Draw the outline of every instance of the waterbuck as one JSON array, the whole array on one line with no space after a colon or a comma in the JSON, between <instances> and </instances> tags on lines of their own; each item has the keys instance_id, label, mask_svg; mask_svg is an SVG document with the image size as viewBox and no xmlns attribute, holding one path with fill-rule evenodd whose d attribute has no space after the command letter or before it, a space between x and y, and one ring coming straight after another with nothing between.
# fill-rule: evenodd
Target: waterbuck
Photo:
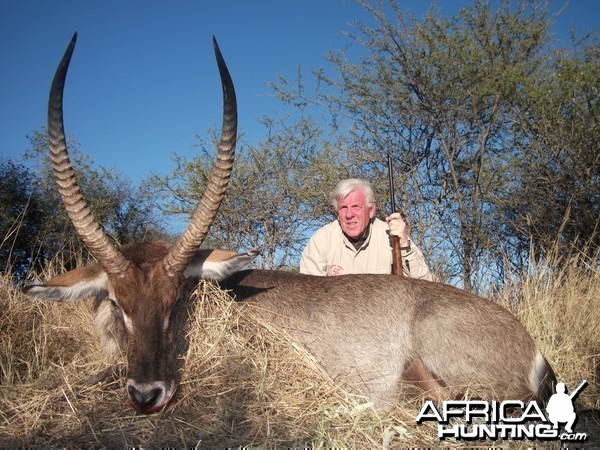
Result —
<instances>
[{"instance_id":1,"label":"waterbuck","mask_svg":"<svg viewBox=\"0 0 600 450\"><path fill-rule=\"evenodd\" d=\"M52 164L63 202L78 233L98 263L62 274L41 285L25 288L29 295L55 301L73 301L90 296L95 297L95 323L103 343L111 353L126 350L128 367L126 386L131 405L140 412L152 413L165 407L176 391L175 356L182 309L194 284L201 278L215 280L265 319L283 328L308 349L332 377L345 381L381 411L392 405L405 382L420 387L430 397L440 400L467 394L486 399L544 399L551 394L555 375L528 333L514 316L495 303L447 285L390 275L348 275L337 277L317 277L282 271L244 270L256 253L252 252L240 254L219 250L198 250L216 213L225 191L233 164L237 118L235 94L230 76L215 41L215 51L223 85L224 109L222 137L207 190L187 229L173 246L160 242L142 243L117 249L94 219L81 194L68 158L62 120L62 94L68 66L75 42L74 38L58 68L51 88L48 127Z\"/></svg>"}]
</instances>

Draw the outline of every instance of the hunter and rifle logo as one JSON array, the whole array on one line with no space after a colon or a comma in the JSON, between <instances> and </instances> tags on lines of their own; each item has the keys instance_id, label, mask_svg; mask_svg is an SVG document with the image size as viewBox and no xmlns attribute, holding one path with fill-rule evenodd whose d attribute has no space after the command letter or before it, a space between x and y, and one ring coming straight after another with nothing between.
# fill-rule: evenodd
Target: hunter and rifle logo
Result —
<instances>
[{"instance_id":1,"label":"hunter and rifle logo","mask_svg":"<svg viewBox=\"0 0 600 450\"><path fill-rule=\"evenodd\" d=\"M507 400L502 402L473 400L444 401L440 406L429 400L425 402L416 419L417 425L427 421L438 421L438 438L442 440L449 438L469 440L494 439L512 439L517 440L530 439L572 441L587 441L587 433L573 431L577 417L573 404L574 400L588 383L584 379L572 393L567 394L565 383L556 383L556 392L550 398L544 412L536 401L525 402L514 400Z\"/></svg>"}]
</instances>

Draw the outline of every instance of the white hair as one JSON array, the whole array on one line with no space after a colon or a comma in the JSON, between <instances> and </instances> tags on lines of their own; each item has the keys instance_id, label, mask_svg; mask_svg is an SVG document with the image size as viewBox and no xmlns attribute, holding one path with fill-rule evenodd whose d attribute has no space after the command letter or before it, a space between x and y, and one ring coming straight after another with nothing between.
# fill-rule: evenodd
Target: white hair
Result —
<instances>
[{"instance_id":1,"label":"white hair","mask_svg":"<svg viewBox=\"0 0 600 450\"><path fill-rule=\"evenodd\" d=\"M352 178L350 179L346 179L339 182L330 194L330 202L336 211L338 208L338 200L346 198L351 193L357 190L362 190L365 195L366 200L369 206L376 203L374 191L370 183L362 179Z\"/></svg>"}]
</instances>

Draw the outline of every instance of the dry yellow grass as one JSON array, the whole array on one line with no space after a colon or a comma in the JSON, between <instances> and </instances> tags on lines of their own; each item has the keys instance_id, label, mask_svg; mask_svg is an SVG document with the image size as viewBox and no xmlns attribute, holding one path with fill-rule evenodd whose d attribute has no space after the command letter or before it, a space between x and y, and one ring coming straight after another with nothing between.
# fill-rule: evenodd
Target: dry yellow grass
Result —
<instances>
[{"instance_id":1,"label":"dry yellow grass","mask_svg":"<svg viewBox=\"0 0 600 450\"><path fill-rule=\"evenodd\" d=\"M401 405L384 417L379 416L328 377L304 350L280 331L260 322L251 312L233 303L226 295L207 284L200 284L189 326L189 348L182 361L181 380L176 399L160 414L145 416L134 413L127 402L123 378L90 387L84 383L89 376L105 367L86 302L71 305L46 303L26 298L12 290L6 276L0 280L0 447L118 448L123 447L193 447L210 448L241 445L268 448L287 446L366 448L397 448L415 446L439 446L435 429L431 424L415 425L418 408ZM594 271L569 270L556 273L542 269L499 294L499 299L517 314L551 361L560 380L573 387L585 377L590 383L578 400L578 408L598 408L600 400L598 389L599 312L598 297L600 279ZM519 447L524 443L483 442L484 446ZM442 447L472 447L473 443L443 441Z\"/></svg>"},{"instance_id":2,"label":"dry yellow grass","mask_svg":"<svg viewBox=\"0 0 600 450\"><path fill-rule=\"evenodd\" d=\"M590 383L577 398L584 408L600 409L600 274L597 262L586 263L580 255L561 265L561 269L556 269L556 264L538 263L531 268L529 275L503 290L499 296L500 303L513 312L532 335L555 370L557 379L573 389L585 379Z\"/></svg>"}]
</instances>

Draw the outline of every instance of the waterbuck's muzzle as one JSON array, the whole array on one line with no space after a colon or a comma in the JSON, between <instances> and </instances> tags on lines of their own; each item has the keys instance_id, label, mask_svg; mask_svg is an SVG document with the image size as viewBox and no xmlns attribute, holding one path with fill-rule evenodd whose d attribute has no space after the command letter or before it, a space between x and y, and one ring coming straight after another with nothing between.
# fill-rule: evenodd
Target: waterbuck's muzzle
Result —
<instances>
[{"instance_id":1,"label":"waterbuck's muzzle","mask_svg":"<svg viewBox=\"0 0 600 450\"><path fill-rule=\"evenodd\" d=\"M126 385L127 392L131 406L137 411L142 413L149 414L157 412L163 409L171 400L176 390L176 385L175 380L138 383L132 379L128 379Z\"/></svg>"}]
</instances>

